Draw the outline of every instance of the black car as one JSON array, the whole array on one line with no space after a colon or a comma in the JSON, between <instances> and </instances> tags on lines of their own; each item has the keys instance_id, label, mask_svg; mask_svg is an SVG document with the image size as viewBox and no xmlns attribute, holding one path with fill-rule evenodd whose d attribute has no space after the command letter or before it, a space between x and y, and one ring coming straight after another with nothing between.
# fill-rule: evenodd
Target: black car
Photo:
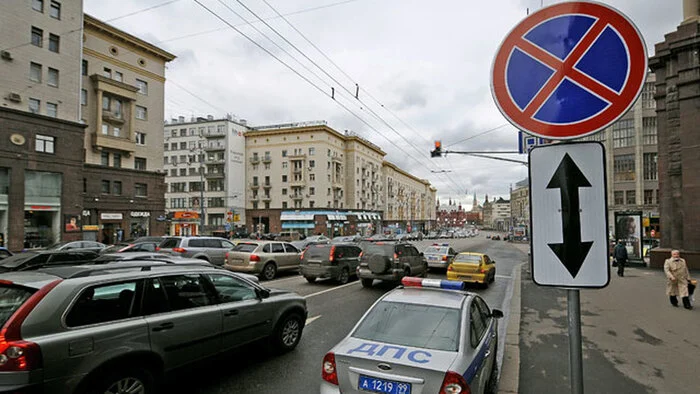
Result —
<instances>
[{"instance_id":1,"label":"black car","mask_svg":"<svg viewBox=\"0 0 700 394\"><path fill-rule=\"evenodd\" d=\"M101 250L99 254L114 253L120 253L143 252L155 252L161 241L156 242L148 241L139 242L137 240L132 243L123 242L113 245Z\"/></svg>"},{"instance_id":2,"label":"black car","mask_svg":"<svg viewBox=\"0 0 700 394\"><path fill-rule=\"evenodd\" d=\"M357 268L360 262L360 255L362 250L359 246L352 244L326 244L309 245L302 253L300 259L300 272L308 282L312 283L318 278L328 278L336 280L339 284L344 284L348 283L350 276L355 276Z\"/></svg>"},{"instance_id":3,"label":"black car","mask_svg":"<svg viewBox=\"0 0 700 394\"><path fill-rule=\"evenodd\" d=\"M98 253L93 251L87 250L43 250L39 251L32 251L16 254L0 261L0 272L31 270L49 266L66 265L78 265L91 263L98 257Z\"/></svg>"}]
</instances>

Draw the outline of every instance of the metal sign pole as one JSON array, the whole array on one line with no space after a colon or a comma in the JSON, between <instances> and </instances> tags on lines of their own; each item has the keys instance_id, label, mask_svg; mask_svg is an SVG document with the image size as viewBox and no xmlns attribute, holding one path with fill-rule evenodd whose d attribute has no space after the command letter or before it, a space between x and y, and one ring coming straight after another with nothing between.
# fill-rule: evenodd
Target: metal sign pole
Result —
<instances>
[{"instance_id":1,"label":"metal sign pole","mask_svg":"<svg viewBox=\"0 0 700 394\"><path fill-rule=\"evenodd\" d=\"M583 394L583 376L582 353L581 318L580 311L580 291L577 289L567 289L568 325L569 340L570 372L571 394Z\"/></svg>"}]
</instances>

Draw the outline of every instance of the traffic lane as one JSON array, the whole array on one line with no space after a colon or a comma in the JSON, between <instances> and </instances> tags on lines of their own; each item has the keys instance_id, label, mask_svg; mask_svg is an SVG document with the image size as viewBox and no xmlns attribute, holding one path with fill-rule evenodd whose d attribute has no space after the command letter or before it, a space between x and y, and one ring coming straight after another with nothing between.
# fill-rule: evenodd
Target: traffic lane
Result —
<instances>
[{"instance_id":1,"label":"traffic lane","mask_svg":"<svg viewBox=\"0 0 700 394\"><path fill-rule=\"evenodd\" d=\"M224 393L313 393L319 390L321 371L321 362L325 354L348 333L366 311L380 296L395 286L379 283L371 289L364 289L357 281L348 286L338 287L326 293L312 295L307 298L309 317L298 347L292 352L281 355L271 354L262 350L262 344L258 343L250 345L214 360L204 363L196 369L181 376L169 385L170 391L163 392L186 392L207 394Z\"/></svg>"}]
</instances>

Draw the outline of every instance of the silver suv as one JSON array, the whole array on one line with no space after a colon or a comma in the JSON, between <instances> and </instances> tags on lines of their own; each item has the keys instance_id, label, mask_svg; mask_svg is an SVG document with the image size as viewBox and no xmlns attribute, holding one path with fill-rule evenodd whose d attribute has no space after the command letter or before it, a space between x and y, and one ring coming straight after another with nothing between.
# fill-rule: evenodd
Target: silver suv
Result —
<instances>
[{"instance_id":1,"label":"silver suv","mask_svg":"<svg viewBox=\"0 0 700 394\"><path fill-rule=\"evenodd\" d=\"M357 275L360 279L363 287L372 287L374 279L378 279L386 281L400 282L404 276L427 276L428 266L424 259L423 253L418 251L412 244L401 242L372 242L364 244L361 256L360 264L357 269Z\"/></svg>"},{"instance_id":2,"label":"silver suv","mask_svg":"<svg viewBox=\"0 0 700 394\"><path fill-rule=\"evenodd\" d=\"M265 288L246 276L213 267L177 265L153 262L131 263L47 268L29 272L15 272L4 274L0 284L0 322L2 337L0 344L0 392L15 392L30 389L50 394L128 392L146 394L155 393L165 374L174 369L266 337L264 345L273 345L279 351L291 351L299 343L307 316L306 301L300 296L291 292Z\"/></svg>"},{"instance_id":3,"label":"silver suv","mask_svg":"<svg viewBox=\"0 0 700 394\"><path fill-rule=\"evenodd\" d=\"M158 252L182 257L202 259L218 266L224 266L226 252L232 249L235 245L228 240L216 237L166 237L160 244L157 249Z\"/></svg>"}]
</instances>

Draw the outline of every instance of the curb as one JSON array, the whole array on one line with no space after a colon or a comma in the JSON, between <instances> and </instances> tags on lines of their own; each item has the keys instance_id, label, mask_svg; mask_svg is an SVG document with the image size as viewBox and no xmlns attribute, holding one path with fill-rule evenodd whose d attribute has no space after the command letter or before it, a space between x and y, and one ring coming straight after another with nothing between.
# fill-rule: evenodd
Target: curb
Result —
<instances>
[{"instance_id":1,"label":"curb","mask_svg":"<svg viewBox=\"0 0 700 394\"><path fill-rule=\"evenodd\" d=\"M519 385L520 360L519 341L521 314L521 275L523 263L514 268L515 273L513 277L513 293L510 304L510 314L506 334L505 347L504 351L500 377L498 385L498 394L514 393L518 393Z\"/></svg>"}]
</instances>

